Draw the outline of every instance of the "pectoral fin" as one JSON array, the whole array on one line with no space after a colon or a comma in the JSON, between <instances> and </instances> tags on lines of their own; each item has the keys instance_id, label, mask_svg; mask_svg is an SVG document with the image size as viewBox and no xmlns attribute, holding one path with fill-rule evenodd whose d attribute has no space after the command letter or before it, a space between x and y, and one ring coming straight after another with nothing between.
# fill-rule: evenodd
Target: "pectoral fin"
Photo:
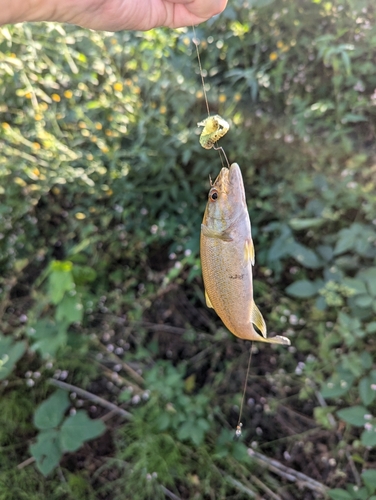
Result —
<instances>
[{"instance_id":1,"label":"pectoral fin","mask_svg":"<svg viewBox=\"0 0 376 500\"><path fill-rule=\"evenodd\" d=\"M249 261L252 265L253 266L255 262L255 253L254 249L253 240L252 239L248 239L245 241L244 254L244 258L246 265Z\"/></svg>"},{"instance_id":2,"label":"pectoral fin","mask_svg":"<svg viewBox=\"0 0 376 500\"><path fill-rule=\"evenodd\" d=\"M213 308L213 305L212 305L206 290L205 291L205 295L206 303L207 307L212 308Z\"/></svg>"},{"instance_id":3,"label":"pectoral fin","mask_svg":"<svg viewBox=\"0 0 376 500\"><path fill-rule=\"evenodd\" d=\"M202 224L201 227L201 231L203 235L209 238L216 238L225 241L233 241L233 240L227 230L220 232L215 231Z\"/></svg>"},{"instance_id":4,"label":"pectoral fin","mask_svg":"<svg viewBox=\"0 0 376 500\"><path fill-rule=\"evenodd\" d=\"M267 334L267 329L266 324L262 315L255 303L253 302L251 321L260 331L263 337L266 338Z\"/></svg>"}]
</instances>

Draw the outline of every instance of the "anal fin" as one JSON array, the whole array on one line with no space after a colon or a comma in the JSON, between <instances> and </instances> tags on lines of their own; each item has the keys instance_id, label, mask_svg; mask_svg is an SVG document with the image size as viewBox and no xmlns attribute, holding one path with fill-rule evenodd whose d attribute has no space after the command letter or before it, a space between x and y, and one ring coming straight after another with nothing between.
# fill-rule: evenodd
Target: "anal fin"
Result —
<instances>
[{"instance_id":1,"label":"anal fin","mask_svg":"<svg viewBox=\"0 0 376 500\"><path fill-rule=\"evenodd\" d=\"M265 321L260 311L256 305L254 301L253 303L251 321L260 331L263 337L266 338L267 334L267 329Z\"/></svg>"},{"instance_id":2,"label":"anal fin","mask_svg":"<svg viewBox=\"0 0 376 500\"><path fill-rule=\"evenodd\" d=\"M205 291L205 298L207 307L212 308L213 308L213 306L211 302L207 293L206 288Z\"/></svg>"}]
</instances>

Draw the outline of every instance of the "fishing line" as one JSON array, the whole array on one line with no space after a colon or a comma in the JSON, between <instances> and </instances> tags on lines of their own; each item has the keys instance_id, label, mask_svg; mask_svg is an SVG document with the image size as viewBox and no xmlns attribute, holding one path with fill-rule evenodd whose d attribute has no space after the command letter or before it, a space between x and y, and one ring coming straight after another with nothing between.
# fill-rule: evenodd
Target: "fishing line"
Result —
<instances>
[{"instance_id":1,"label":"fishing line","mask_svg":"<svg viewBox=\"0 0 376 500\"><path fill-rule=\"evenodd\" d=\"M245 396L247 385L249 374L251 363L253 348L253 342L251 341L250 353L249 356L247 370L245 379L244 384L243 392L240 409L239 414L239 418L235 433L235 438L239 438L241 436L242 432L242 423L241 421Z\"/></svg>"},{"instance_id":2,"label":"fishing line","mask_svg":"<svg viewBox=\"0 0 376 500\"><path fill-rule=\"evenodd\" d=\"M196 33L194 25L192 25L194 37L193 39L193 43L195 44L198 62L200 73L202 84L203 91L206 105L208 115L210 118L210 113L209 106L205 85L204 77L202 67L201 60L198 47L200 42L199 41L196 36Z\"/></svg>"},{"instance_id":3,"label":"fishing line","mask_svg":"<svg viewBox=\"0 0 376 500\"><path fill-rule=\"evenodd\" d=\"M194 25L192 25L193 32L194 36L192 40L196 48L196 52L202 85L203 91L208 117L211 117L210 113L209 104L205 87L205 83L203 71L201 61L200 55L198 47L200 42L196 35L196 31ZM228 159L223 147L219 147L213 146L213 150L214 149L219 152L220 159L223 167L223 160L220 153L222 153L226 161L228 168L230 165Z\"/></svg>"}]
</instances>

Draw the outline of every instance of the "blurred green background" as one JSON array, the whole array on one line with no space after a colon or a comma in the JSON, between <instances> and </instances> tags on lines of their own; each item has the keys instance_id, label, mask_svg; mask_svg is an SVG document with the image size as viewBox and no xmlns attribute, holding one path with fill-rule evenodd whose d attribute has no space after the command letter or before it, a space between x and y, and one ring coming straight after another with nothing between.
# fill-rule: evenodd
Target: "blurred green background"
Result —
<instances>
[{"instance_id":1,"label":"blurred green background","mask_svg":"<svg viewBox=\"0 0 376 500\"><path fill-rule=\"evenodd\" d=\"M232 126L221 143L230 159L242 167L256 251L255 299L267 322L269 333L289 336L291 348L255 344L244 406L242 439L233 441L251 344L232 337L204 300L199 257L199 232L211 176L216 177L222 165L217 152L200 148L198 123L206 114L192 29L99 33L68 25L42 23L1 27L0 39L0 500L247 499L376 499L376 343L376 165L375 161L376 75L376 24L374 3L369 0L275 0L231 1L224 14L196 28L211 112L221 114Z\"/></svg>"}]
</instances>

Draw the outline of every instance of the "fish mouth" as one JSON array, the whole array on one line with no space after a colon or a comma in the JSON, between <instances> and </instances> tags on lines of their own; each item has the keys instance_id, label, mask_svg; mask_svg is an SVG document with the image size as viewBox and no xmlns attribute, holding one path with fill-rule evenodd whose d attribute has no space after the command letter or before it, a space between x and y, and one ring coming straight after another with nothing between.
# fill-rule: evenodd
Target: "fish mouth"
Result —
<instances>
[{"instance_id":1,"label":"fish mouth","mask_svg":"<svg viewBox=\"0 0 376 500\"><path fill-rule=\"evenodd\" d=\"M229 182L230 184L235 186L236 185L242 184L243 182L241 171L239 166L237 163L233 163L228 170L229 174Z\"/></svg>"},{"instance_id":2,"label":"fish mouth","mask_svg":"<svg viewBox=\"0 0 376 500\"><path fill-rule=\"evenodd\" d=\"M223 167L212 185L212 186L217 188L219 191L223 192L227 192L228 187L229 183L229 175L230 171L227 167Z\"/></svg>"},{"instance_id":3,"label":"fish mouth","mask_svg":"<svg viewBox=\"0 0 376 500\"><path fill-rule=\"evenodd\" d=\"M244 184L242 174L239 166L236 162L230 165L229 174L229 180L228 178L229 186L229 190L231 194L235 195L242 200L244 204L246 203L245 194Z\"/></svg>"},{"instance_id":4,"label":"fish mouth","mask_svg":"<svg viewBox=\"0 0 376 500\"><path fill-rule=\"evenodd\" d=\"M224 193L232 199L236 199L241 202L246 203L245 198L245 192L243 180L241 171L239 166L237 163L233 163L229 168L223 167L217 177L212 186L213 187L217 188L220 192Z\"/></svg>"}]
</instances>

